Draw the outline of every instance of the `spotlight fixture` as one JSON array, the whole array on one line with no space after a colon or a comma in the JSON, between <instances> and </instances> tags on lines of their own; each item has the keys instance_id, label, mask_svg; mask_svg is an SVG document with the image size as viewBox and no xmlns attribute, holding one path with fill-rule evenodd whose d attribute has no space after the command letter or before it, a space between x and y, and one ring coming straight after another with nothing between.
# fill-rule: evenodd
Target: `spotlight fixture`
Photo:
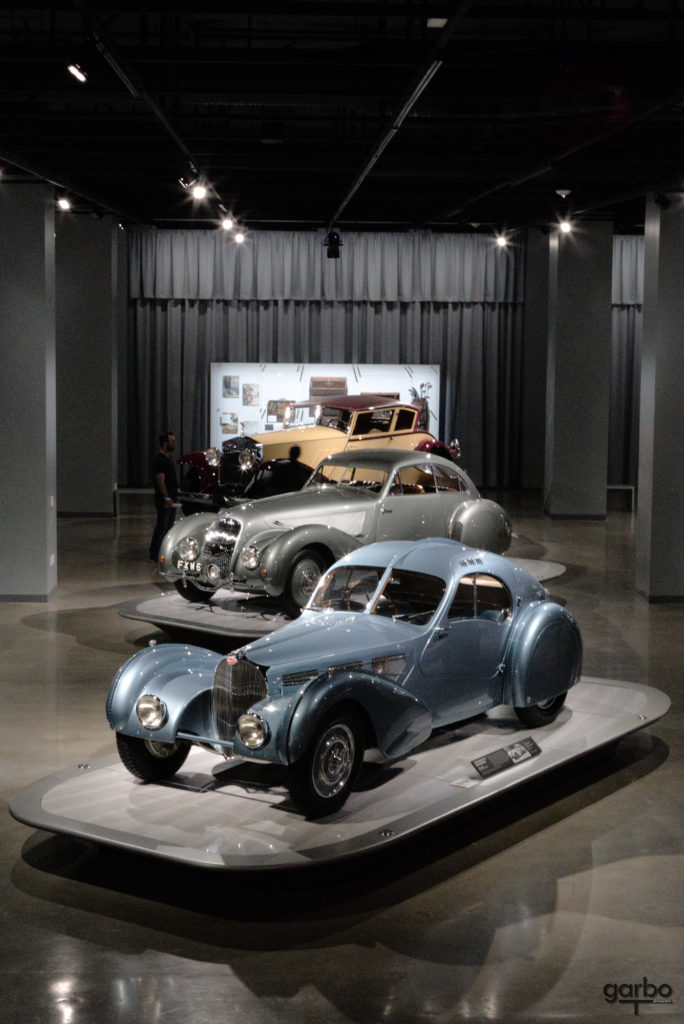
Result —
<instances>
[{"instance_id":1,"label":"spotlight fixture","mask_svg":"<svg viewBox=\"0 0 684 1024\"><path fill-rule=\"evenodd\" d=\"M559 223L559 228L562 233L567 234L572 231L572 225L568 220L564 220Z\"/></svg>"},{"instance_id":2,"label":"spotlight fixture","mask_svg":"<svg viewBox=\"0 0 684 1024\"><path fill-rule=\"evenodd\" d=\"M193 198L199 201L204 200L207 196L207 189L205 185L200 183L196 183L192 189Z\"/></svg>"},{"instance_id":3,"label":"spotlight fixture","mask_svg":"<svg viewBox=\"0 0 684 1024\"><path fill-rule=\"evenodd\" d=\"M189 190L198 184L199 175L199 171L191 161L188 161L187 168L189 172L181 174L178 180L180 184L185 190Z\"/></svg>"},{"instance_id":4,"label":"spotlight fixture","mask_svg":"<svg viewBox=\"0 0 684 1024\"><path fill-rule=\"evenodd\" d=\"M563 199L567 199L567 196L571 194L571 190L569 189L560 188L555 190L556 194Z\"/></svg>"},{"instance_id":5,"label":"spotlight fixture","mask_svg":"<svg viewBox=\"0 0 684 1024\"><path fill-rule=\"evenodd\" d=\"M63 196L58 199L57 204L60 209L64 211L70 210L71 204L68 198Z\"/></svg>"},{"instance_id":6,"label":"spotlight fixture","mask_svg":"<svg viewBox=\"0 0 684 1024\"><path fill-rule=\"evenodd\" d=\"M231 231L234 226L234 221L230 215L226 214L222 219L221 223L221 227L226 231Z\"/></svg>"},{"instance_id":7,"label":"spotlight fixture","mask_svg":"<svg viewBox=\"0 0 684 1024\"><path fill-rule=\"evenodd\" d=\"M235 236L235 242L238 244L242 244L245 240L245 235L242 231L238 231Z\"/></svg>"},{"instance_id":8,"label":"spotlight fixture","mask_svg":"<svg viewBox=\"0 0 684 1024\"><path fill-rule=\"evenodd\" d=\"M331 230L326 236L324 243L327 248L327 257L337 259L340 255L340 248L343 243L342 242L339 233L335 230Z\"/></svg>"},{"instance_id":9,"label":"spotlight fixture","mask_svg":"<svg viewBox=\"0 0 684 1024\"><path fill-rule=\"evenodd\" d=\"M72 63L68 65L67 69L72 76L78 80L82 84L87 82L87 74L82 70L78 64Z\"/></svg>"},{"instance_id":10,"label":"spotlight fixture","mask_svg":"<svg viewBox=\"0 0 684 1024\"><path fill-rule=\"evenodd\" d=\"M504 234L498 234L496 237L496 243L499 248L505 248L508 244L508 240Z\"/></svg>"},{"instance_id":11,"label":"spotlight fixture","mask_svg":"<svg viewBox=\"0 0 684 1024\"><path fill-rule=\"evenodd\" d=\"M656 192L654 195L654 200L659 207L663 210L668 209L671 204L671 200L662 192Z\"/></svg>"}]
</instances>

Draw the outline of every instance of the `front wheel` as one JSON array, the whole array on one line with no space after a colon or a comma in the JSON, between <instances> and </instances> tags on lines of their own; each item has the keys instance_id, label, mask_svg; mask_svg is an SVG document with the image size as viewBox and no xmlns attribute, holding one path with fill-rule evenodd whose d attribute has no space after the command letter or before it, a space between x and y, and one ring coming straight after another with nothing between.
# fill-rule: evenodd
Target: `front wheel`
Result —
<instances>
[{"instance_id":1,"label":"front wheel","mask_svg":"<svg viewBox=\"0 0 684 1024\"><path fill-rule=\"evenodd\" d=\"M305 549L296 555L289 571L282 599L283 607L292 618L297 617L313 593L326 567L323 557L316 551L309 549Z\"/></svg>"},{"instance_id":2,"label":"front wheel","mask_svg":"<svg viewBox=\"0 0 684 1024\"><path fill-rule=\"evenodd\" d=\"M187 758L190 748L190 742L180 740L173 743L169 743L139 738L117 733L116 738L118 753L123 764L132 775L146 782L159 781L173 776L181 767Z\"/></svg>"},{"instance_id":3,"label":"front wheel","mask_svg":"<svg viewBox=\"0 0 684 1024\"><path fill-rule=\"evenodd\" d=\"M540 727L552 723L557 717L564 705L566 697L566 692L565 692L549 700L527 707L516 707L515 711L520 720L525 724L531 727Z\"/></svg>"},{"instance_id":4,"label":"front wheel","mask_svg":"<svg viewBox=\"0 0 684 1024\"><path fill-rule=\"evenodd\" d=\"M353 788L360 772L364 751L362 722L354 711L350 709L330 714L319 728L307 752L291 769L288 786L291 799L308 818L316 818L333 813L345 803Z\"/></svg>"},{"instance_id":5,"label":"front wheel","mask_svg":"<svg viewBox=\"0 0 684 1024\"><path fill-rule=\"evenodd\" d=\"M204 590L199 587L190 580L180 579L175 579L174 584L175 588L179 595L190 602L206 603L211 599L213 592Z\"/></svg>"}]
</instances>

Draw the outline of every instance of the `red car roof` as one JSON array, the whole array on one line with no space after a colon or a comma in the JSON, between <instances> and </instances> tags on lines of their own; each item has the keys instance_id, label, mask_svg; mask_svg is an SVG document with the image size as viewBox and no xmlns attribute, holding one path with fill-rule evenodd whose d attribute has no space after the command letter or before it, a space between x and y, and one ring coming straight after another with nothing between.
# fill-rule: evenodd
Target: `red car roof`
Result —
<instances>
[{"instance_id":1,"label":"red car roof","mask_svg":"<svg viewBox=\"0 0 684 1024\"><path fill-rule=\"evenodd\" d=\"M381 395L365 394L367 395L333 395L322 398L313 398L292 404L296 408L320 405L325 406L332 406L337 408L350 410L367 409L374 409L380 407L409 407L413 409L418 409L414 405Z\"/></svg>"}]
</instances>

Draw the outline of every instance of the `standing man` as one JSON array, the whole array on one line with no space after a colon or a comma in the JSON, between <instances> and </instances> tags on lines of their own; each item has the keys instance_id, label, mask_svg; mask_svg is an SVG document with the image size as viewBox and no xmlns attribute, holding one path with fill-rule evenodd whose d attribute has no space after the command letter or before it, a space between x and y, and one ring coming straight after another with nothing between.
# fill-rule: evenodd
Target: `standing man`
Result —
<instances>
[{"instance_id":1,"label":"standing man","mask_svg":"<svg viewBox=\"0 0 684 1024\"><path fill-rule=\"evenodd\" d=\"M163 537L173 524L175 519L175 508L178 488L174 461L171 456L176 446L175 434L169 431L159 434L159 443L160 447L154 462L154 501L157 514L157 520L149 550L150 559L157 562L161 544Z\"/></svg>"}]
</instances>

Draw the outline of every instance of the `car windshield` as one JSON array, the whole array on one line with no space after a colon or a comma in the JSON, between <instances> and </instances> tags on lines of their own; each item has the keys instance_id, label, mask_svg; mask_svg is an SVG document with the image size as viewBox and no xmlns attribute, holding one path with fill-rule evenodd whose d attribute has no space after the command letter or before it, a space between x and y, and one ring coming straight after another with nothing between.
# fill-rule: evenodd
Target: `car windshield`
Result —
<instances>
[{"instance_id":1,"label":"car windshield","mask_svg":"<svg viewBox=\"0 0 684 1024\"><path fill-rule=\"evenodd\" d=\"M311 604L311 609L331 611L365 611L370 608L371 613L420 625L429 622L439 605L446 587L445 581L438 577L423 573L399 569L392 571L380 593L376 595L379 583L386 571L385 567L351 565L338 567L325 576Z\"/></svg>"},{"instance_id":2,"label":"car windshield","mask_svg":"<svg viewBox=\"0 0 684 1024\"><path fill-rule=\"evenodd\" d=\"M351 410L341 408L331 405L322 404L316 407L315 414L315 422L317 426L323 426L336 429L348 434L351 417Z\"/></svg>"},{"instance_id":3,"label":"car windshield","mask_svg":"<svg viewBox=\"0 0 684 1024\"><path fill-rule=\"evenodd\" d=\"M324 484L334 486L351 487L377 493L381 490L387 478L388 474L386 470L364 466L358 466L352 463L340 464L322 462L307 481L306 487Z\"/></svg>"}]
</instances>

